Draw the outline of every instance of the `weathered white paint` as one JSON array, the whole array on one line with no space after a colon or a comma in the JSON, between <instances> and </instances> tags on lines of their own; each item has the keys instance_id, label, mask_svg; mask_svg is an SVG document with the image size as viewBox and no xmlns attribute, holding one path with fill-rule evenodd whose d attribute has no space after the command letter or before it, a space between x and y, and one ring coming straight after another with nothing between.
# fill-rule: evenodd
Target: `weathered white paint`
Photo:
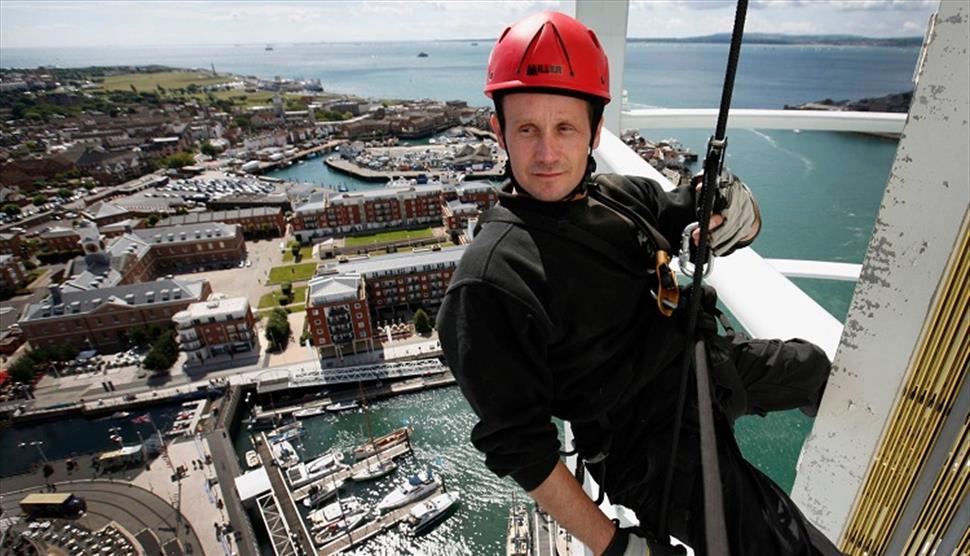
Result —
<instances>
[{"instance_id":1,"label":"weathered white paint","mask_svg":"<svg viewBox=\"0 0 970 556\"><path fill-rule=\"evenodd\" d=\"M788 129L883 133L901 133L906 119L906 114L869 112L794 110L731 109L729 113L729 126L734 129ZM638 109L623 112L623 126L631 128L691 128L714 129L716 123L717 109Z\"/></svg>"},{"instance_id":2,"label":"weathered white paint","mask_svg":"<svg viewBox=\"0 0 970 556\"><path fill-rule=\"evenodd\" d=\"M607 54L610 67L610 90L611 100L604 112L604 127L618 134L620 130L623 85L628 16L628 0L576 0L576 18L594 31L597 37Z\"/></svg>"},{"instance_id":3,"label":"weathered white paint","mask_svg":"<svg viewBox=\"0 0 970 556\"><path fill-rule=\"evenodd\" d=\"M841 537L904 380L947 261L959 235L970 204L970 166L967 155L970 150L970 91L967 59L970 40L970 3L945 1L940 4L908 118L857 285L822 407L801 455L792 496L806 514L832 539Z\"/></svg>"}]
</instances>

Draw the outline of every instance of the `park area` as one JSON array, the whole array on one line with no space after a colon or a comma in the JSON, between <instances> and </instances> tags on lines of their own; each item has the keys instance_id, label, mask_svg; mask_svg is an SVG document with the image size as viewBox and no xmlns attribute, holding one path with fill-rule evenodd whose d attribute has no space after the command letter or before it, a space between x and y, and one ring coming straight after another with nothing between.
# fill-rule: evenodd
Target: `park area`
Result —
<instances>
[{"instance_id":1,"label":"park area","mask_svg":"<svg viewBox=\"0 0 970 556\"><path fill-rule=\"evenodd\" d=\"M258 309L263 309L281 306L280 300L286 297L282 290L275 290L275 291L265 294L260 298L258 305ZM307 286L296 286L292 288L292 297L286 305L299 305L298 310L302 310L306 297Z\"/></svg>"},{"instance_id":2,"label":"park area","mask_svg":"<svg viewBox=\"0 0 970 556\"><path fill-rule=\"evenodd\" d=\"M267 285L273 285L288 281L291 282L298 282L308 280L314 276L317 267L317 263L313 262L307 263L279 266L271 268L268 276Z\"/></svg>"},{"instance_id":3,"label":"park area","mask_svg":"<svg viewBox=\"0 0 970 556\"><path fill-rule=\"evenodd\" d=\"M132 86L139 91L155 91L160 87L165 90L186 89L191 85L202 87L209 85L224 83L230 80L230 76L213 76L210 72L200 71L168 71L170 72L138 73L110 76L105 77L102 85L104 90L108 91L115 90L130 90Z\"/></svg>"},{"instance_id":4,"label":"park area","mask_svg":"<svg viewBox=\"0 0 970 556\"><path fill-rule=\"evenodd\" d=\"M413 230L400 230L384 232L363 236L345 237L344 242L345 248L353 248L397 242L402 242L410 240L420 240L430 238L434 236L434 232L432 228L428 228Z\"/></svg>"}]
</instances>

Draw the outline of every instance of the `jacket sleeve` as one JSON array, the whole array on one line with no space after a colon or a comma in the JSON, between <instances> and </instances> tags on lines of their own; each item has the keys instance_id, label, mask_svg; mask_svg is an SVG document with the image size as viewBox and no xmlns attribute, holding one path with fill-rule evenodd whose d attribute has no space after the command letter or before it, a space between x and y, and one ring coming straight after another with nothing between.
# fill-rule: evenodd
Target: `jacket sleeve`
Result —
<instances>
[{"instance_id":1,"label":"jacket sleeve","mask_svg":"<svg viewBox=\"0 0 970 556\"><path fill-rule=\"evenodd\" d=\"M637 176L627 176L628 183L633 185L632 189L629 186L622 188L640 200L644 207L654 215L656 219L658 230L668 241L674 254L680 249L681 234L688 224L697 221L695 209L695 197L693 188L688 185L681 186L667 192L656 182L648 178Z\"/></svg>"},{"instance_id":2,"label":"jacket sleeve","mask_svg":"<svg viewBox=\"0 0 970 556\"><path fill-rule=\"evenodd\" d=\"M486 466L499 477L509 475L526 491L534 490L549 476L559 458L558 432L551 420L552 380L545 358L544 343L535 319L521 302L493 286L479 283L452 288L445 297L437 319L437 328L442 348L461 390L479 419L471 433L471 440L475 447L484 453Z\"/></svg>"}]
</instances>

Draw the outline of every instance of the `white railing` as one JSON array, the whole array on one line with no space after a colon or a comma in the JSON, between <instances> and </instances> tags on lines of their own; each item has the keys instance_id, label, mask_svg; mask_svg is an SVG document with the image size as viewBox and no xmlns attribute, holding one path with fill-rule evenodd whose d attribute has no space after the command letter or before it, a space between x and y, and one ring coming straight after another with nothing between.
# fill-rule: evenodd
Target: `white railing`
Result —
<instances>
[{"instance_id":1,"label":"white railing","mask_svg":"<svg viewBox=\"0 0 970 556\"><path fill-rule=\"evenodd\" d=\"M908 115L897 113L842 111L797 110L732 109L728 112L730 129L764 129L809 130L878 133L901 133ZM624 127L645 129L654 128L668 129L673 128L685 129L690 128L715 129L718 109L672 109L662 108L626 110L622 112L622 123Z\"/></svg>"}]
</instances>

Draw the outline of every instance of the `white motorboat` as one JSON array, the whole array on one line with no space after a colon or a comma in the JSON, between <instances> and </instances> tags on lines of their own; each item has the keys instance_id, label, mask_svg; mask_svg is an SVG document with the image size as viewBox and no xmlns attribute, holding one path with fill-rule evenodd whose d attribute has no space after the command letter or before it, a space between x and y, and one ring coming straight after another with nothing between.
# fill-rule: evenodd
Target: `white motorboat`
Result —
<instances>
[{"instance_id":1,"label":"white motorboat","mask_svg":"<svg viewBox=\"0 0 970 556\"><path fill-rule=\"evenodd\" d=\"M338 412L350 409L358 408L358 403L355 399L350 401L347 401L335 403L326 406L326 410L332 412Z\"/></svg>"},{"instance_id":2,"label":"white motorboat","mask_svg":"<svg viewBox=\"0 0 970 556\"><path fill-rule=\"evenodd\" d=\"M312 522L311 529L315 530L328 527L342 518L343 516L358 513L361 509L361 505L360 500L353 496L338 500L319 509L310 512L307 517Z\"/></svg>"},{"instance_id":3,"label":"white motorboat","mask_svg":"<svg viewBox=\"0 0 970 556\"><path fill-rule=\"evenodd\" d=\"M332 450L312 460L306 464L306 472L311 476L324 471L337 469L344 458L344 454L336 450Z\"/></svg>"},{"instance_id":4,"label":"white motorboat","mask_svg":"<svg viewBox=\"0 0 970 556\"><path fill-rule=\"evenodd\" d=\"M426 533L435 525L446 518L450 509L458 502L459 496L457 492L445 492L417 505L411 509L408 517L404 524L406 532L410 535L414 536Z\"/></svg>"},{"instance_id":5,"label":"white motorboat","mask_svg":"<svg viewBox=\"0 0 970 556\"><path fill-rule=\"evenodd\" d=\"M352 474L350 478L354 481L359 482L376 479L387 475L393 472L397 468L397 464L391 460L379 461L373 465L369 463L360 470Z\"/></svg>"},{"instance_id":6,"label":"white motorboat","mask_svg":"<svg viewBox=\"0 0 970 556\"><path fill-rule=\"evenodd\" d=\"M377 506L378 510L383 511L391 510L419 500L428 496L437 490L441 483L440 479L429 471L421 471L405 480L397 487L385 496Z\"/></svg>"},{"instance_id":7,"label":"white motorboat","mask_svg":"<svg viewBox=\"0 0 970 556\"><path fill-rule=\"evenodd\" d=\"M291 441L301 437L305 434L305 429L300 421L297 421L278 428L274 429L266 434L268 440L272 443L276 443L282 441Z\"/></svg>"},{"instance_id":8,"label":"white motorboat","mask_svg":"<svg viewBox=\"0 0 970 556\"><path fill-rule=\"evenodd\" d=\"M338 482L325 482L311 487L310 493L302 502L305 507L310 508L318 506L330 498L336 495L343 481Z\"/></svg>"},{"instance_id":9,"label":"white motorboat","mask_svg":"<svg viewBox=\"0 0 970 556\"><path fill-rule=\"evenodd\" d=\"M282 440L271 445L274 457L283 468L290 467L299 463L299 457L291 443L285 440Z\"/></svg>"},{"instance_id":10,"label":"white motorboat","mask_svg":"<svg viewBox=\"0 0 970 556\"><path fill-rule=\"evenodd\" d=\"M324 544L355 528L364 522L368 517L368 512L362 507L357 514L346 514L337 521L327 527L315 535L314 539L317 544Z\"/></svg>"},{"instance_id":11,"label":"white motorboat","mask_svg":"<svg viewBox=\"0 0 970 556\"><path fill-rule=\"evenodd\" d=\"M292 488L298 488L313 481L327 476L333 473L347 468L349 466L341 462L344 458L343 453L338 451L331 451L306 463L301 463L294 465L286 470L286 477Z\"/></svg>"},{"instance_id":12,"label":"white motorboat","mask_svg":"<svg viewBox=\"0 0 970 556\"><path fill-rule=\"evenodd\" d=\"M260 460L256 452L252 450L246 452L245 457L246 463L249 468L255 468L260 466Z\"/></svg>"},{"instance_id":13,"label":"white motorboat","mask_svg":"<svg viewBox=\"0 0 970 556\"><path fill-rule=\"evenodd\" d=\"M314 416L322 414L326 411L326 407L322 406L318 406L302 409L297 411L293 413L293 416L298 419Z\"/></svg>"}]
</instances>

